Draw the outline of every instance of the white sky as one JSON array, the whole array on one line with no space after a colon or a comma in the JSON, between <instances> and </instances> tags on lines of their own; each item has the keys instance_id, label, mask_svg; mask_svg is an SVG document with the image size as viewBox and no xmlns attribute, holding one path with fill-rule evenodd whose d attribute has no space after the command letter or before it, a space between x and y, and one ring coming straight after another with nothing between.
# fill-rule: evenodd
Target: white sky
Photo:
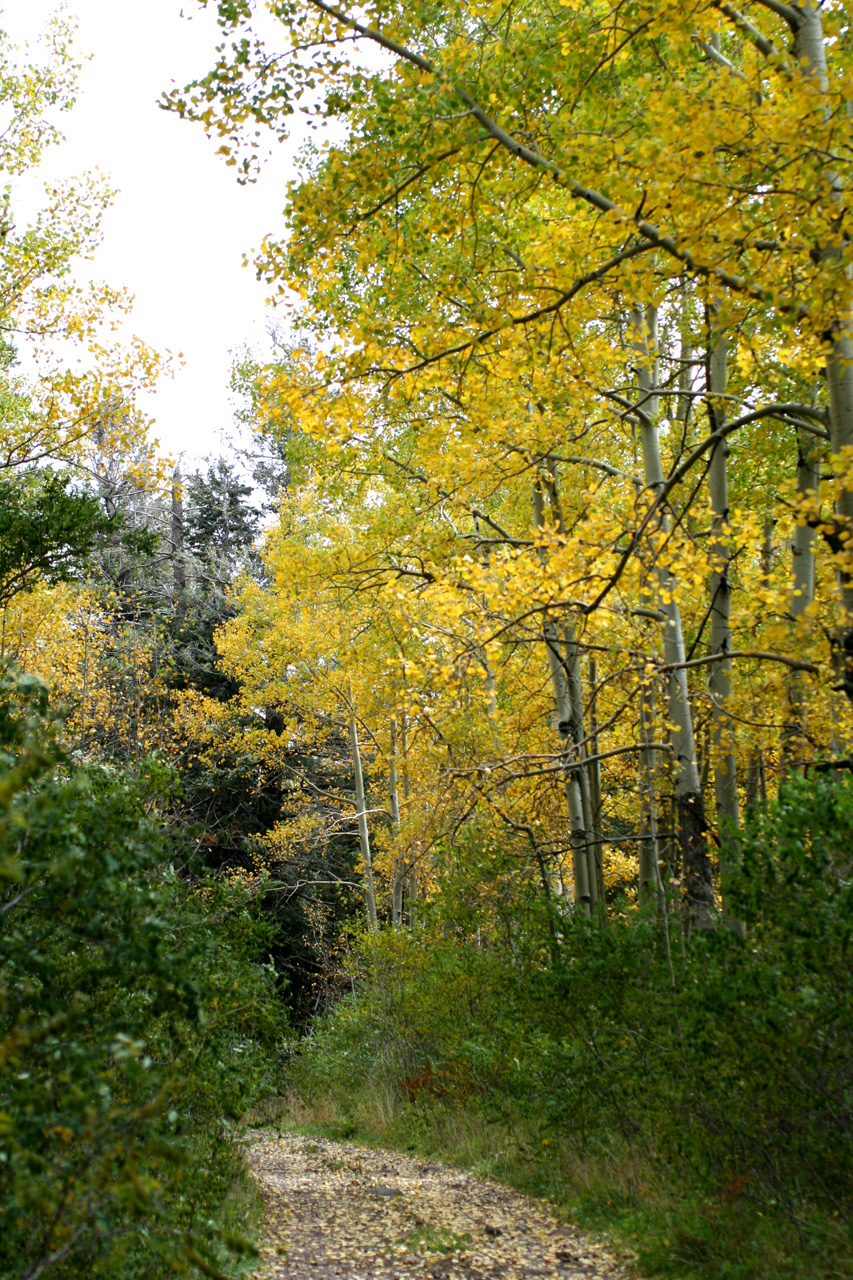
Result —
<instances>
[{"instance_id":1,"label":"white sky","mask_svg":"<svg viewBox=\"0 0 853 1280\"><path fill-rule=\"evenodd\" d=\"M174 81L180 86L211 68L218 31L212 12L204 12L191 0L68 0L67 8L79 21L76 49L93 57L82 69L77 105L60 123L68 141L49 152L40 173L47 178L75 175L92 168L101 169L119 193L104 222L104 241L92 263L83 265L81 274L128 287L137 298L130 328L156 349L183 352L185 363L143 406L155 420L154 432L166 452L197 457L216 450L232 419L228 387L231 351L247 341L263 350L265 327L272 315L252 267L241 267L244 252L250 257L266 233L282 234L285 185L291 175L296 142L279 146L256 184L241 187L215 151L218 143L206 139L203 130L157 108L157 99ZM0 23L14 43L35 38L57 5L49 0L5 0ZM31 182L21 192L31 201Z\"/></svg>"}]
</instances>

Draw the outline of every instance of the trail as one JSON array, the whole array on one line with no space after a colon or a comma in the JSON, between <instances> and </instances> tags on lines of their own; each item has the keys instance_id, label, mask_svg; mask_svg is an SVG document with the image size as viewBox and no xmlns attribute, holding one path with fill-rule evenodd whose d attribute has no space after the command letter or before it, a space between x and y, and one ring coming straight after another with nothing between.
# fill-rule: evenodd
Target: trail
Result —
<instances>
[{"instance_id":1,"label":"trail","mask_svg":"<svg viewBox=\"0 0 853 1280\"><path fill-rule=\"evenodd\" d=\"M372 1277L429 1280L483 1280L540 1277L568 1280L625 1280L629 1271L601 1248L555 1218L543 1204L459 1170L391 1152L298 1135L259 1135L247 1153L266 1208L266 1233L256 1280L367 1280Z\"/></svg>"}]
</instances>

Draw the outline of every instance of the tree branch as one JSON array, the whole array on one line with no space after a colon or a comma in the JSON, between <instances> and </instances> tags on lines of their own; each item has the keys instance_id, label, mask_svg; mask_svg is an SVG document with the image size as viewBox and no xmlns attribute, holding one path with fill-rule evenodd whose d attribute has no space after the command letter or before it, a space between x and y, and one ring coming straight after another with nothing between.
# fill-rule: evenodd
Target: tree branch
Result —
<instances>
[{"instance_id":1,"label":"tree branch","mask_svg":"<svg viewBox=\"0 0 853 1280\"><path fill-rule=\"evenodd\" d=\"M800 26L800 16L795 8L778 0L755 0L755 2L774 13L785 21L795 34Z\"/></svg>"},{"instance_id":2,"label":"tree branch","mask_svg":"<svg viewBox=\"0 0 853 1280\"><path fill-rule=\"evenodd\" d=\"M661 673L690 668L711 663L734 658L750 658L781 663L796 671L804 671L815 675L819 674L819 669L813 664L790 658L786 656L767 651L747 650L733 650L717 653L679 663L659 666L655 669Z\"/></svg>"},{"instance_id":3,"label":"tree branch","mask_svg":"<svg viewBox=\"0 0 853 1280\"><path fill-rule=\"evenodd\" d=\"M671 491L706 452L737 429L767 417L785 418L788 413L802 414L805 408L811 416L822 419L821 412L799 404L773 404L753 411L733 420L717 431L712 433L699 443L673 471L661 487L638 527L609 581L602 589L597 597L585 608L585 612L591 613L599 606L618 582L638 544L641 537L662 506Z\"/></svg>"},{"instance_id":4,"label":"tree branch","mask_svg":"<svg viewBox=\"0 0 853 1280\"><path fill-rule=\"evenodd\" d=\"M404 369L388 369L381 366L375 367L371 372L391 374L393 378L400 378L482 344L507 328L520 327L557 312L588 285L604 278L606 274L622 263L638 256L654 247L651 243L641 243L622 250L597 269L581 277L567 290L560 294L554 302L520 316L510 318L508 324L493 327L458 345L422 359Z\"/></svg>"},{"instance_id":5,"label":"tree branch","mask_svg":"<svg viewBox=\"0 0 853 1280\"><path fill-rule=\"evenodd\" d=\"M307 0L312 6L424 72L445 82L469 108L471 114L489 135L514 156L535 169L550 173L556 182L567 190L571 196L606 214L614 214L627 221L633 221L639 235L651 245L661 249L679 262L693 274L716 281L732 291L762 302L774 302L779 309L804 319L808 310L792 300L778 301L771 292L731 274L722 268L695 261L689 250L680 248L672 237L663 233L651 223L625 213L617 204L595 189L586 187L568 174L558 162L522 144L487 114L463 85L456 83L446 74L422 56L367 26L323 0ZM768 51L776 52L767 41ZM731 7L719 5L724 12Z\"/></svg>"},{"instance_id":6,"label":"tree branch","mask_svg":"<svg viewBox=\"0 0 853 1280\"><path fill-rule=\"evenodd\" d=\"M737 9L725 0L711 0L712 6L731 20L750 40L759 51L766 56L778 60L785 70L788 70L773 42L766 37Z\"/></svg>"}]
</instances>

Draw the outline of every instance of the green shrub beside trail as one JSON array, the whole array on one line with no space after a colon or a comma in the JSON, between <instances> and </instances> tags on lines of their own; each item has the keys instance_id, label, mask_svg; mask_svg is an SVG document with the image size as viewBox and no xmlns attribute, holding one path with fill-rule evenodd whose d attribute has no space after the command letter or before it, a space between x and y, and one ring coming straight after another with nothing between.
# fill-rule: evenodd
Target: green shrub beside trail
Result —
<instances>
[{"instance_id":1,"label":"green shrub beside trail","mask_svg":"<svg viewBox=\"0 0 853 1280\"><path fill-rule=\"evenodd\" d=\"M23 1280L46 1273L58 1280L217 1273L222 1260L243 1248L238 1234L251 1214L251 1191L241 1185L241 1157L228 1134L254 1093L271 1086L282 1016L272 973L262 962L268 937L248 895L221 882L204 881L173 871L174 837L158 812L172 776L154 764L135 777L103 767L77 767L62 757L42 686L6 675L0 689L0 1089L0 1276Z\"/></svg>"},{"instance_id":2,"label":"green shrub beside trail","mask_svg":"<svg viewBox=\"0 0 853 1280\"><path fill-rule=\"evenodd\" d=\"M448 904L435 900L418 929L365 936L360 952L361 986L317 1029L293 1076L312 1116L324 1118L341 1132L360 1132L450 1155L561 1203L585 1224L609 1229L637 1251L647 1270L675 1276L781 1278L848 1274L853 1260L850 1219L853 1184L853 855L853 786L795 779L786 786L780 801L752 818L731 902L747 926L746 939L724 929L682 940L673 922L671 977L659 921L628 911L601 930L586 922L560 923L559 962L550 965L546 921L502 947L485 925L464 934L447 926Z\"/></svg>"}]
</instances>

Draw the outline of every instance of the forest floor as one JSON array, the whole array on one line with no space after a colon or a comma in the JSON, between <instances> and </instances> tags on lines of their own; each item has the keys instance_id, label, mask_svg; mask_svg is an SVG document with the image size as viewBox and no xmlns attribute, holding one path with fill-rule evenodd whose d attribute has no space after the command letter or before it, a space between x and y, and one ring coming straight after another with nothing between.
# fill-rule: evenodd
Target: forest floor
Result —
<instances>
[{"instance_id":1,"label":"forest floor","mask_svg":"<svg viewBox=\"0 0 853 1280\"><path fill-rule=\"evenodd\" d=\"M366 1280L375 1276L388 1280L518 1280L529 1277L569 1280L625 1280L630 1273L625 1263L557 1218L547 1206L458 1169L393 1152L301 1135L254 1133L247 1155L264 1203L265 1220L256 1280Z\"/></svg>"}]
</instances>

